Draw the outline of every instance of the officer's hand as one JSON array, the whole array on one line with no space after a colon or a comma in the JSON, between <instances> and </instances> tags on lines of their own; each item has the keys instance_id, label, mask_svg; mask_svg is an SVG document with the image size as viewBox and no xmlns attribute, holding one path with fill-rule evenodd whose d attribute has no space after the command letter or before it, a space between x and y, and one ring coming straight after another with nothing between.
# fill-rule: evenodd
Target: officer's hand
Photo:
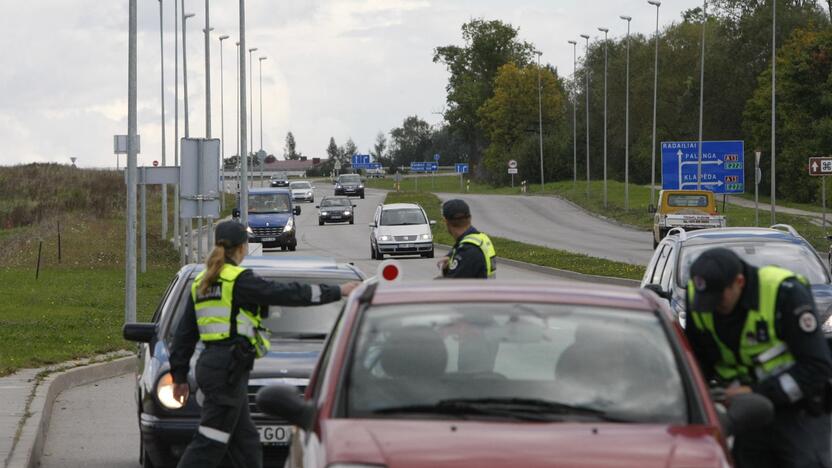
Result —
<instances>
[{"instance_id":1,"label":"officer's hand","mask_svg":"<svg viewBox=\"0 0 832 468\"><path fill-rule=\"evenodd\" d=\"M175 400L183 404L187 401L189 394L189 385L186 383L173 383L173 396Z\"/></svg>"},{"instance_id":2,"label":"officer's hand","mask_svg":"<svg viewBox=\"0 0 832 468\"><path fill-rule=\"evenodd\" d=\"M449 257L445 256L438 260L437 265L437 266L440 271L444 271L445 270L447 266L449 261Z\"/></svg>"},{"instance_id":3,"label":"officer's hand","mask_svg":"<svg viewBox=\"0 0 832 468\"><path fill-rule=\"evenodd\" d=\"M350 295L351 292L361 285L361 283L359 282L350 282L343 284L340 286L341 292L342 297L346 297Z\"/></svg>"}]
</instances>

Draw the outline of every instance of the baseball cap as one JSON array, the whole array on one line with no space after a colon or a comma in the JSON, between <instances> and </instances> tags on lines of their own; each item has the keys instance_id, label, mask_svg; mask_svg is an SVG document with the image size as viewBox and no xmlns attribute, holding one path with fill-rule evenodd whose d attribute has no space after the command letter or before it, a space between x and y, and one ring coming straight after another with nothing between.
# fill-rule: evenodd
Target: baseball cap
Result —
<instances>
[{"instance_id":1,"label":"baseball cap","mask_svg":"<svg viewBox=\"0 0 832 468\"><path fill-rule=\"evenodd\" d=\"M471 216L470 209L466 202L460 199L453 199L445 202L442 207L442 214L445 219L457 219L468 218Z\"/></svg>"},{"instance_id":2,"label":"baseball cap","mask_svg":"<svg viewBox=\"0 0 832 468\"><path fill-rule=\"evenodd\" d=\"M232 248L242 244L248 242L248 233L241 223L234 221L225 221L218 224L215 231L215 243L218 245L222 245L227 248Z\"/></svg>"},{"instance_id":3,"label":"baseball cap","mask_svg":"<svg viewBox=\"0 0 832 468\"><path fill-rule=\"evenodd\" d=\"M690 267L690 277L694 287L694 293L693 304L694 310L705 312L714 311L721 300L724 290L731 285L737 276L743 272L743 263L736 253L726 248L719 247L708 250L700 255Z\"/></svg>"}]
</instances>

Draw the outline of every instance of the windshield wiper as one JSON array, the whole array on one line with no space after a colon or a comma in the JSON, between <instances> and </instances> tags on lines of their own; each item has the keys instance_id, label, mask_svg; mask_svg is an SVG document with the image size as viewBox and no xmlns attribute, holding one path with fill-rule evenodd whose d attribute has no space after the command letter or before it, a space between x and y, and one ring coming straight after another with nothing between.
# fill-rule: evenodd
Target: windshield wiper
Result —
<instances>
[{"instance_id":1,"label":"windshield wiper","mask_svg":"<svg viewBox=\"0 0 832 468\"><path fill-rule=\"evenodd\" d=\"M583 416L613 422L624 422L625 420L608 415L604 410L578 405L574 405L537 399L515 398L472 398L470 399L451 399L441 400L432 405L416 405L382 408L373 412L377 414L408 413L451 414L497 416L534 421L551 421L553 416Z\"/></svg>"},{"instance_id":2,"label":"windshield wiper","mask_svg":"<svg viewBox=\"0 0 832 468\"><path fill-rule=\"evenodd\" d=\"M308 332L306 333L281 333L272 335L273 338L286 338L290 339L311 340L324 340L329 335L326 333L322 333Z\"/></svg>"}]
</instances>

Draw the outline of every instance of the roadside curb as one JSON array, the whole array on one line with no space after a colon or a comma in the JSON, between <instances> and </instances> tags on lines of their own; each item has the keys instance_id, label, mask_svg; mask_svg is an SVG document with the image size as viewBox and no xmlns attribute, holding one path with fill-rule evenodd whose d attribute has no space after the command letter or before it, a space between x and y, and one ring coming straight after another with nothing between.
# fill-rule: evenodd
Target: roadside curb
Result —
<instances>
[{"instance_id":1,"label":"roadside curb","mask_svg":"<svg viewBox=\"0 0 832 468\"><path fill-rule=\"evenodd\" d=\"M517 268L544 274L559 278L599 284L603 284L630 287L639 287L640 281L631 279L592 275L533 264L525 262L498 257L498 264L505 264ZM434 244L436 247L450 250L453 247L441 244Z\"/></svg>"},{"instance_id":2,"label":"roadside curb","mask_svg":"<svg viewBox=\"0 0 832 468\"><path fill-rule=\"evenodd\" d=\"M75 361L52 368L43 369L38 375L50 373L41 380L38 376L34 380L33 388L26 406L23 423L19 428L19 436L5 465L6 468L34 468L39 466L51 418L54 401L63 391L128 373L135 368L135 354L116 353L100 356L88 361ZM103 362L99 359L111 359ZM67 368L74 365L81 366Z\"/></svg>"}]
</instances>

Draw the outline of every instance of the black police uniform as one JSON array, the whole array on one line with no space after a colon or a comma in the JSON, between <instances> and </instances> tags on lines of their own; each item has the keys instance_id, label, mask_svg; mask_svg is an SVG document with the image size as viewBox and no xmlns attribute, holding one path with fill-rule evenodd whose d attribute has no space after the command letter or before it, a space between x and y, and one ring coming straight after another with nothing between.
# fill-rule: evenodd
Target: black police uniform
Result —
<instances>
[{"instance_id":1,"label":"black police uniform","mask_svg":"<svg viewBox=\"0 0 832 468\"><path fill-rule=\"evenodd\" d=\"M262 467L262 452L258 433L250 416L247 391L250 370L253 366L254 352L252 345L245 337L237 336L226 340L207 343L196 364L196 378L199 390L204 396L200 426L216 429L230 436L226 445L197 432L179 463L179 467L211 467L219 465L227 452L234 466ZM265 280L247 269L236 280L233 291L233 308L260 312L264 319L269 309L262 304L293 306L315 305L338 301L341 297L340 286L323 284L316 286L305 285L294 282L280 283ZM190 360L199 338L193 299L189 293L185 313L175 329L170 356L171 372L175 383L187 383ZM234 264L229 258L225 263Z\"/></svg>"},{"instance_id":2,"label":"black police uniform","mask_svg":"<svg viewBox=\"0 0 832 468\"><path fill-rule=\"evenodd\" d=\"M452 249L447 256L452 259L448 263L442 273L444 278L467 278L488 279L487 268L484 252L480 248L475 245L468 243L461 243L461 240L470 234L475 234L480 232L472 226L459 237Z\"/></svg>"},{"instance_id":3,"label":"black police uniform","mask_svg":"<svg viewBox=\"0 0 832 468\"><path fill-rule=\"evenodd\" d=\"M787 371L804 396L797 401L783 389L777 375L751 385L753 391L769 398L776 405L775 420L771 425L736 436L733 451L738 468L831 467L830 442L830 417L824 407L828 381L832 376L832 356L818 324L811 290L795 279L788 279L782 283L778 291L775 316L777 335L788 347L796 362ZM738 357L742 332L749 310L757 310L759 299L759 278L756 268L741 261L746 284L735 310L730 314L713 313L714 326L719 339ZM685 332L705 376L710 380L718 380L713 366L720 358L720 351L712 336L697 329L689 320ZM762 340L769 339L762 325L755 339Z\"/></svg>"}]
</instances>

